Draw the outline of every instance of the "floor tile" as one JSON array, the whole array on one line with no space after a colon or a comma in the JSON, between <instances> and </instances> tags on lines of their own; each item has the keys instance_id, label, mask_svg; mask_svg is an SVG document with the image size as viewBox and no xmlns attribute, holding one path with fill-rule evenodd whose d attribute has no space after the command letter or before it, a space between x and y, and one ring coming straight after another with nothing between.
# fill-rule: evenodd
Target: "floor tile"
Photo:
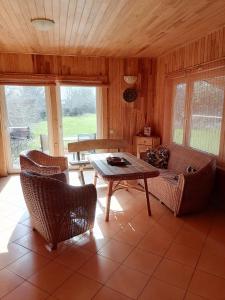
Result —
<instances>
[{"instance_id":1,"label":"floor tile","mask_svg":"<svg viewBox=\"0 0 225 300\"><path fill-rule=\"evenodd\" d=\"M117 271L116 270L107 282L106 281L106 286L107 286L131 298L136 299L143 289L147 282L149 277L140 272L137 271L124 266L121 266Z\"/></svg>"},{"instance_id":2,"label":"floor tile","mask_svg":"<svg viewBox=\"0 0 225 300\"><path fill-rule=\"evenodd\" d=\"M176 261L191 267L194 267L196 264L200 254L200 251L197 251L188 247L174 243L173 243L167 252L165 256L165 257Z\"/></svg>"},{"instance_id":3,"label":"floor tile","mask_svg":"<svg viewBox=\"0 0 225 300\"><path fill-rule=\"evenodd\" d=\"M169 247L171 243L172 239L167 236L162 234L160 236L154 229L149 233L147 233L143 239L142 239L138 245L138 248L148 251L152 252L157 255L163 256L165 254Z\"/></svg>"},{"instance_id":4,"label":"floor tile","mask_svg":"<svg viewBox=\"0 0 225 300\"><path fill-rule=\"evenodd\" d=\"M74 270L76 270L82 266L92 255L95 255L91 252L83 249L81 249L78 247L72 247L60 254L56 259L56 261Z\"/></svg>"},{"instance_id":5,"label":"floor tile","mask_svg":"<svg viewBox=\"0 0 225 300\"><path fill-rule=\"evenodd\" d=\"M129 223L128 221L128 225L135 230L141 232L145 234L146 233L153 229L156 223L156 221L152 218L148 216L144 217L143 218L143 214L139 214L133 218Z\"/></svg>"},{"instance_id":6,"label":"floor tile","mask_svg":"<svg viewBox=\"0 0 225 300\"><path fill-rule=\"evenodd\" d=\"M109 288L105 287L103 287L97 294L93 299L96 300L127 300L131 299L126 296L119 293Z\"/></svg>"},{"instance_id":7,"label":"floor tile","mask_svg":"<svg viewBox=\"0 0 225 300\"><path fill-rule=\"evenodd\" d=\"M146 275L151 275L155 269L157 265L158 265L162 258L149 252L139 249L135 248L137 249L134 249L124 262L123 264L131 268L135 269L139 271L148 274Z\"/></svg>"},{"instance_id":8,"label":"floor tile","mask_svg":"<svg viewBox=\"0 0 225 300\"><path fill-rule=\"evenodd\" d=\"M143 232L138 231L134 228L133 228L130 224L126 225L124 229L120 230L114 237L114 239L136 246L142 238L144 234Z\"/></svg>"},{"instance_id":9,"label":"floor tile","mask_svg":"<svg viewBox=\"0 0 225 300\"><path fill-rule=\"evenodd\" d=\"M205 239L205 235L198 232L194 230L189 230L186 228L182 228L177 235L175 239L176 244L180 244L191 248L197 251L199 251L201 250Z\"/></svg>"},{"instance_id":10,"label":"floor tile","mask_svg":"<svg viewBox=\"0 0 225 300\"><path fill-rule=\"evenodd\" d=\"M17 223L13 228L5 230L0 232L0 242L7 242L9 243L21 238L28 234L30 231L31 233L31 228L28 227L24 225Z\"/></svg>"},{"instance_id":11,"label":"floor tile","mask_svg":"<svg viewBox=\"0 0 225 300\"><path fill-rule=\"evenodd\" d=\"M41 255L43 255L50 258L53 258L57 256L63 251L70 246L67 242L59 243L58 246L57 250L52 251L50 252L46 247L47 243L46 242L41 236L40 234L36 232L33 232L18 240L16 240L16 243L37 253Z\"/></svg>"},{"instance_id":12,"label":"floor tile","mask_svg":"<svg viewBox=\"0 0 225 300\"><path fill-rule=\"evenodd\" d=\"M203 213L199 213L199 214L185 216L183 219L184 221L184 227L182 228L189 230L189 231L191 230L198 233L203 235L207 235L212 225L213 220L212 219L211 217Z\"/></svg>"},{"instance_id":13,"label":"floor tile","mask_svg":"<svg viewBox=\"0 0 225 300\"><path fill-rule=\"evenodd\" d=\"M33 252L31 252L26 254L17 260L13 263L8 266L7 265L7 269L22 277L26 279L35 273L48 264L50 260L43 256L37 254Z\"/></svg>"},{"instance_id":14,"label":"floor tile","mask_svg":"<svg viewBox=\"0 0 225 300\"><path fill-rule=\"evenodd\" d=\"M99 236L101 236L106 238L110 238L112 237L124 227L120 219L125 217L120 216L120 214L113 214L113 216L110 215L110 220L109 222L105 222L105 219L98 221L96 219L95 225L93 230L93 234ZM128 219L126 222L127 223Z\"/></svg>"},{"instance_id":15,"label":"floor tile","mask_svg":"<svg viewBox=\"0 0 225 300\"><path fill-rule=\"evenodd\" d=\"M191 268L182 264L166 259L164 259L159 265L154 273L154 277L158 279L181 288L186 289L191 278L193 272L193 268Z\"/></svg>"},{"instance_id":16,"label":"floor tile","mask_svg":"<svg viewBox=\"0 0 225 300\"><path fill-rule=\"evenodd\" d=\"M203 250L200 257L197 267L197 269L216 275L225 278L225 247L217 242L210 239L210 242L209 240L207 241Z\"/></svg>"},{"instance_id":17,"label":"floor tile","mask_svg":"<svg viewBox=\"0 0 225 300\"><path fill-rule=\"evenodd\" d=\"M193 277L190 285L189 290L195 294L207 299L214 300L225 299L225 279L200 271L196 271Z\"/></svg>"},{"instance_id":18,"label":"floor tile","mask_svg":"<svg viewBox=\"0 0 225 300\"><path fill-rule=\"evenodd\" d=\"M181 300L184 298L185 290L179 288L166 283L153 278L147 285L144 289L141 295L138 299L143 300L150 300L148 299L157 300Z\"/></svg>"},{"instance_id":19,"label":"floor tile","mask_svg":"<svg viewBox=\"0 0 225 300\"><path fill-rule=\"evenodd\" d=\"M91 279L99 281L100 283L104 283L118 267L120 265L119 264L115 262L100 255L95 255L89 259L78 271L79 273L83 275L91 278Z\"/></svg>"},{"instance_id":20,"label":"floor tile","mask_svg":"<svg viewBox=\"0 0 225 300\"><path fill-rule=\"evenodd\" d=\"M109 239L101 235L99 235L95 233L94 232L92 236L92 234L87 234L83 235L81 239L78 240L75 244L75 246L79 246L82 249L84 249L92 252L95 253L103 247L109 240Z\"/></svg>"},{"instance_id":21,"label":"floor tile","mask_svg":"<svg viewBox=\"0 0 225 300\"><path fill-rule=\"evenodd\" d=\"M27 253L31 251L21 246L14 243L10 243L10 244L4 246L3 249L1 247L0 256L0 269L8 265L17 259L21 257Z\"/></svg>"},{"instance_id":22,"label":"floor tile","mask_svg":"<svg viewBox=\"0 0 225 300\"><path fill-rule=\"evenodd\" d=\"M102 286L101 284L93 280L87 278L81 275L75 273L58 289L56 291L53 295L54 296L58 299L61 300L89 300L93 298L98 291Z\"/></svg>"},{"instance_id":23,"label":"floor tile","mask_svg":"<svg viewBox=\"0 0 225 300\"><path fill-rule=\"evenodd\" d=\"M129 254L132 251L133 247L133 246L114 240L110 240L106 245L102 247L98 253L99 254L116 261L118 262L122 262Z\"/></svg>"},{"instance_id":24,"label":"floor tile","mask_svg":"<svg viewBox=\"0 0 225 300\"><path fill-rule=\"evenodd\" d=\"M204 300L206 299L199 296L192 293L188 292L184 299L187 300Z\"/></svg>"},{"instance_id":25,"label":"floor tile","mask_svg":"<svg viewBox=\"0 0 225 300\"><path fill-rule=\"evenodd\" d=\"M159 223L165 230L166 231L170 234L174 236L176 235L183 225L185 223L179 218L174 218L174 215L172 214L163 215L161 219L160 217Z\"/></svg>"},{"instance_id":26,"label":"floor tile","mask_svg":"<svg viewBox=\"0 0 225 300\"><path fill-rule=\"evenodd\" d=\"M27 282L24 282L24 283L15 289L4 297L2 298L5 300L43 300L50 296L49 295L36 287Z\"/></svg>"},{"instance_id":27,"label":"floor tile","mask_svg":"<svg viewBox=\"0 0 225 300\"><path fill-rule=\"evenodd\" d=\"M56 289L58 287L71 275L72 271L69 269L58 263L53 261L43 268L38 272L33 275L29 278L28 279L29 282L49 293L53 293Z\"/></svg>"},{"instance_id":28,"label":"floor tile","mask_svg":"<svg viewBox=\"0 0 225 300\"><path fill-rule=\"evenodd\" d=\"M0 271L0 298L2 297L13 290L18 286L23 283L24 280L20 277L9 271L5 269L4 269Z\"/></svg>"}]
</instances>

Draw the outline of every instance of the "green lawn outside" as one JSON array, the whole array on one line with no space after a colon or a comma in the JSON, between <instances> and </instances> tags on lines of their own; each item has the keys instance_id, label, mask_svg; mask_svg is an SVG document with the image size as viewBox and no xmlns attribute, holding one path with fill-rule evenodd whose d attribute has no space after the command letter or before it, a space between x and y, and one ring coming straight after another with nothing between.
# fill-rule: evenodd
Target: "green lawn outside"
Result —
<instances>
[{"instance_id":1,"label":"green lawn outside","mask_svg":"<svg viewBox=\"0 0 225 300\"><path fill-rule=\"evenodd\" d=\"M72 137L82 133L96 133L96 114L84 114L86 115L76 116L71 117L69 116L63 117L63 136L66 137ZM17 164L18 162L18 156L20 152L26 149L40 149L40 134L46 134L46 136L48 132L47 127L47 121L41 121L41 122L34 124L31 128L32 137L34 137L29 141L25 141L23 142L19 145L15 145L13 148L13 160L15 160Z\"/></svg>"},{"instance_id":2,"label":"green lawn outside","mask_svg":"<svg viewBox=\"0 0 225 300\"><path fill-rule=\"evenodd\" d=\"M220 137L220 132L219 128L217 129L196 129L192 130L192 132L190 140L190 146L197 149L208 152L213 154L218 155L219 151ZM176 129L174 133L174 142L180 144L182 143L183 135L183 130L181 129Z\"/></svg>"}]
</instances>

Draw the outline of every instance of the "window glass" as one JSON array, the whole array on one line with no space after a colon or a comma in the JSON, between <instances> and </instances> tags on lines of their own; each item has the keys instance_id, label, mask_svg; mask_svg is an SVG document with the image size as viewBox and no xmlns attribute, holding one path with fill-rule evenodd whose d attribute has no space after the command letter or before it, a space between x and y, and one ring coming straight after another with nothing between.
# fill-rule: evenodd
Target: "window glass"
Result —
<instances>
[{"instance_id":1,"label":"window glass","mask_svg":"<svg viewBox=\"0 0 225 300\"><path fill-rule=\"evenodd\" d=\"M194 82L191 103L191 117L190 140L190 146L197 149L210 153L217 155L219 154L220 139L222 118L223 113L224 95L224 89L225 77L215 77L213 78L196 81Z\"/></svg>"},{"instance_id":2,"label":"window glass","mask_svg":"<svg viewBox=\"0 0 225 300\"><path fill-rule=\"evenodd\" d=\"M176 84L175 89L174 101L174 105L173 112L174 110L173 123L173 142L178 143L176 144L181 144L183 143L184 125L184 117L185 107L186 87L186 83L178 83L180 84Z\"/></svg>"}]
</instances>

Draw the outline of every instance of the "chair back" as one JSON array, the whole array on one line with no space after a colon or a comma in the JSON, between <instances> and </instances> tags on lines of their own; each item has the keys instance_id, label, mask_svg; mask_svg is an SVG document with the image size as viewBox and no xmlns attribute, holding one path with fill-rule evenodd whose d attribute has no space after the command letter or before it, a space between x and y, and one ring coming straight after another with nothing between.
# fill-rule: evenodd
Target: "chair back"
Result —
<instances>
[{"instance_id":1,"label":"chair back","mask_svg":"<svg viewBox=\"0 0 225 300\"><path fill-rule=\"evenodd\" d=\"M37 229L45 238L47 240L51 240L51 237L56 234L55 231L56 224L59 223L62 217L59 212L63 213L63 191L66 185L60 180L54 179L46 176L42 176L28 172L20 172L20 179L25 201L29 212L31 216L33 227ZM54 219L59 215L59 220Z\"/></svg>"},{"instance_id":2,"label":"chair back","mask_svg":"<svg viewBox=\"0 0 225 300\"><path fill-rule=\"evenodd\" d=\"M68 152L77 152L95 150L101 150L114 149L118 151L120 151L120 150L128 147L128 145L127 141L118 139L97 139L95 140L89 140L81 141L70 143L68 143Z\"/></svg>"}]
</instances>

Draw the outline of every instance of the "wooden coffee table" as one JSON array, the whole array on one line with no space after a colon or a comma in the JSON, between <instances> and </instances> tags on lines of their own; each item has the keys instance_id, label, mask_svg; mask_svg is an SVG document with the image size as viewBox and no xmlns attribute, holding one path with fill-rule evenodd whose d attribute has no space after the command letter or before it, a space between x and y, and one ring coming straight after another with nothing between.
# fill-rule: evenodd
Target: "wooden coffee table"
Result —
<instances>
[{"instance_id":1,"label":"wooden coffee table","mask_svg":"<svg viewBox=\"0 0 225 300\"><path fill-rule=\"evenodd\" d=\"M114 192L119 189L124 188L134 188L141 191L144 191L146 195L148 214L151 217L151 211L149 199L149 195L147 183L147 178L155 177L159 175L158 170L150 165L146 162L129 153L117 152L119 153L107 153L93 154L89 156L90 163L96 171L94 183L96 184L97 177L101 177L108 183L108 187L106 207L105 221L109 221L109 217L111 197ZM123 158L127 160L130 164L123 166L112 166L107 163L106 158L111 155L114 156L118 156ZM144 188L133 185L128 184L128 180L136 180L138 179L143 179L144 183Z\"/></svg>"}]
</instances>

